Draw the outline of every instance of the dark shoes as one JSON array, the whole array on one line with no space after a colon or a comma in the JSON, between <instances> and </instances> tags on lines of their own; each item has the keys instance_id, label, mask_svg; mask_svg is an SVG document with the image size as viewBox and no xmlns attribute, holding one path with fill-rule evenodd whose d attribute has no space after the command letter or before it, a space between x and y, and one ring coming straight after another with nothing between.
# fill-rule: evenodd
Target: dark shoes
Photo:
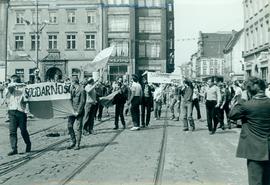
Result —
<instances>
[{"instance_id":1,"label":"dark shoes","mask_svg":"<svg viewBox=\"0 0 270 185\"><path fill-rule=\"evenodd\" d=\"M7 154L8 156L12 156L18 154L18 151L16 150L14 150L12 151Z\"/></svg>"},{"instance_id":2,"label":"dark shoes","mask_svg":"<svg viewBox=\"0 0 270 185\"><path fill-rule=\"evenodd\" d=\"M69 149L67 150L73 149L75 146L74 142L73 144L72 144L66 148Z\"/></svg>"},{"instance_id":3,"label":"dark shoes","mask_svg":"<svg viewBox=\"0 0 270 185\"><path fill-rule=\"evenodd\" d=\"M116 126L116 127L113 128L113 130L118 130L120 128Z\"/></svg>"},{"instance_id":4,"label":"dark shoes","mask_svg":"<svg viewBox=\"0 0 270 185\"><path fill-rule=\"evenodd\" d=\"M183 131L190 131L188 130L190 129L187 128L183 129Z\"/></svg>"},{"instance_id":5,"label":"dark shoes","mask_svg":"<svg viewBox=\"0 0 270 185\"><path fill-rule=\"evenodd\" d=\"M191 130L192 132L195 131L195 127L191 127Z\"/></svg>"}]
</instances>

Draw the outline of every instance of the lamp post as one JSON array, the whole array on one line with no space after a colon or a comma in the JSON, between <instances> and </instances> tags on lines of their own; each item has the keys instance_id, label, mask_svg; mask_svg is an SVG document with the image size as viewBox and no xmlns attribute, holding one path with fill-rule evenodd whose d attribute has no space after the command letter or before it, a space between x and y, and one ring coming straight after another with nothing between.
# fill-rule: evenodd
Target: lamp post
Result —
<instances>
[{"instance_id":1,"label":"lamp post","mask_svg":"<svg viewBox=\"0 0 270 185\"><path fill-rule=\"evenodd\" d=\"M38 0L36 0L36 66L38 70L39 68L39 47L38 43L39 39L39 20L38 5Z\"/></svg>"}]
</instances>

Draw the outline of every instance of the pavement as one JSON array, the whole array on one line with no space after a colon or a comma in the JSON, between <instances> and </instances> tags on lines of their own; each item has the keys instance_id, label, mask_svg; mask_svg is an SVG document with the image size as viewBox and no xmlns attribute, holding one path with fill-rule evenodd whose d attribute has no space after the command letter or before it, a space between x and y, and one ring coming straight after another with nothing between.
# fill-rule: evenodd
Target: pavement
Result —
<instances>
[{"instance_id":1,"label":"pavement","mask_svg":"<svg viewBox=\"0 0 270 185\"><path fill-rule=\"evenodd\" d=\"M2 164L11 162L27 156L24 152L25 146L21 138L18 143L20 155L8 157L6 155L10 149L8 135L8 123L4 122L5 118L0 116L0 184L9 185L19 184L22 185L50 185L63 184L60 182L70 176L89 156L95 156L67 184L76 185L144 185L154 184L155 174L157 170L163 131L164 117L164 111L162 112L163 119L157 121L152 118L149 128L142 129L139 131L132 131L119 129L118 131L112 130L114 126L112 118L100 123L96 121L99 125L95 127L96 135L83 136L82 141L82 149L78 151L66 149L70 142L65 142L47 151L39 157L32 160L17 169L1 176ZM240 129L234 128L230 130L218 130L215 135L209 135L206 127L205 114L205 106L201 106L203 121L195 120L196 128L194 132L183 132L182 121L176 121L168 120L167 134L167 142L165 154L165 161L161 184L168 185L248 185L247 178L246 161L235 157L236 149L239 137ZM34 119L29 119L28 124L29 133L35 133L31 138L34 152L60 140L69 138L66 128L67 124L67 119L42 120ZM60 137L46 137L50 133L60 133ZM109 145L107 142L117 135L117 136ZM128 115L127 120L131 127L130 117ZM49 127L53 127L42 132L37 132Z\"/></svg>"}]
</instances>

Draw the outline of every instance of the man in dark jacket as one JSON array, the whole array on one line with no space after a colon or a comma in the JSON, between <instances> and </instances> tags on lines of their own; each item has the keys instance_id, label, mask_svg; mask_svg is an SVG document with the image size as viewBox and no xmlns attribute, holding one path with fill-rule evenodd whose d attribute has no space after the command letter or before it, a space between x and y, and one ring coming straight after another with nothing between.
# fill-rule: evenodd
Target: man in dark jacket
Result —
<instances>
[{"instance_id":1,"label":"man in dark jacket","mask_svg":"<svg viewBox=\"0 0 270 185\"><path fill-rule=\"evenodd\" d=\"M126 127L124 116L123 111L124 113L124 106L128 98L128 88L123 84L123 80L122 77L119 77L118 80L118 87L117 91L120 92L114 97L113 104L115 104L115 125L114 130L117 130L119 127L118 123L119 121L119 117L120 117L123 127L124 130Z\"/></svg>"},{"instance_id":2,"label":"man in dark jacket","mask_svg":"<svg viewBox=\"0 0 270 185\"><path fill-rule=\"evenodd\" d=\"M270 162L269 158L270 138L270 99L265 95L265 91L266 85L264 81L258 78L252 78L248 80L247 87L248 91L252 97L252 99L248 101L244 102L236 102L236 105L234 105L229 115L229 119L235 120L242 119L242 123L243 123L238 146L237 151L237 157L243 158L247 158L247 164L249 181L249 185L270 185Z\"/></svg>"},{"instance_id":3,"label":"man in dark jacket","mask_svg":"<svg viewBox=\"0 0 270 185\"><path fill-rule=\"evenodd\" d=\"M68 130L71 138L72 144L66 149L70 149L75 148L73 149L78 150L80 149L80 145L82 133L83 122L84 112L84 108L86 100L86 93L84 89L84 88L79 85L79 80L74 78L71 91L71 99L73 108L75 112L75 115L71 116L69 116L68 121ZM76 135L73 127L76 120Z\"/></svg>"},{"instance_id":4,"label":"man in dark jacket","mask_svg":"<svg viewBox=\"0 0 270 185\"><path fill-rule=\"evenodd\" d=\"M145 126L148 127L150 122L151 112L152 107L153 109L153 97L152 93L154 90L148 83L146 79L144 78L143 77L142 92L143 92L141 108L141 119L142 127L144 128ZM146 115L145 117L145 113L146 111Z\"/></svg>"}]
</instances>

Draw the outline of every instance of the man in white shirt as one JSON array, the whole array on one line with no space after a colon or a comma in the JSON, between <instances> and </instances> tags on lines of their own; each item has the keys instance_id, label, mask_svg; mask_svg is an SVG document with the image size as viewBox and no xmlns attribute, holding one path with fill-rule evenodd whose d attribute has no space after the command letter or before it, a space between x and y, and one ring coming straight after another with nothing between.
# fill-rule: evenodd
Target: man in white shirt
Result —
<instances>
[{"instance_id":1,"label":"man in white shirt","mask_svg":"<svg viewBox=\"0 0 270 185\"><path fill-rule=\"evenodd\" d=\"M132 76L133 82L131 88L131 94L130 98L128 102L128 105L132 104L130 109L132 118L133 125L134 125L131 129L131 131L139 130L140 128L140 109L139 107L141 103L142 95L142 88L140 84L139 83L139 79L137 75L133 74Z\"/></svg>"},{"instance_id":2,"label":"man in white shirt","mask_svg":"<svg viewBox=\"0 0 270 185\"><path fill-rule=\"evenodd\" d=\"M8 114L10 122L9 124L10 138L10 142L12 150L12 151L8 153L9 156L18 154L17 145L17 130L18 126L20 128L22 137L26 145L26 152L30 152L31 150L31 143L28 131L27 130L27 116L25 112L26 107L25 98L22 90L19 90L15 83L10 83L8 86L8 92L6 96L6 100L5 100L8 107Z\"/></svg>"}]
</instances>

